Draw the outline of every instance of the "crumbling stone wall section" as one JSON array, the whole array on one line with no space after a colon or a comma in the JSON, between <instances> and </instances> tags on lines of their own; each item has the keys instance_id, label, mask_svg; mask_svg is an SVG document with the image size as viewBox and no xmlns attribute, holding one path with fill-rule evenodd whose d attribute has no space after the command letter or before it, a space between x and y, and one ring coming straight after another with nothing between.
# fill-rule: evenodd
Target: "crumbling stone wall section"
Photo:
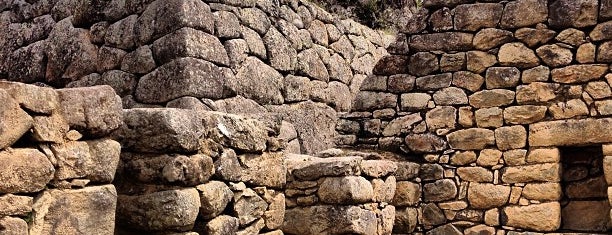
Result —
<instances>
[{"instance_id":1,"label":"crumbling stone wall section","mask_svg":"<svg viewBox=\"0 0 612 235\"><path fill-rule=\"evenodd\" d=\"M112 184L119 159L121 147L119 143L109 138L110 134L122 124L121 105L120 99L109 86L99 86L84 88L73 88L56 90L19 83L0 82L0 143L0 234L113 234L115 226L115 211L118 193Z\"/></svg>"},{"instance_id":2,"label":"crumbling stone wall section","mask_svg":"<svg viewBox=\"0 0 612 235\"><path fill-rule=\"evenodd\" d=\"M302 0L244 0L156 0L133 1L111 0L54 0L36 1L10 0L0 4L0 79L31 83L39 82L57 87L79 87L97 85L110 85L122 98L124 108L159 107L201 109L248 115L268 123L286 121L286 128L295 129L296 135L291 137L287 151L298 153L312 153L332 147L336 133L334 129L338 111L349 111L355 94L375 63L388 52L384 49L394 40L392 36L373 30L349 20L340 20L313 4Z\"/></svg>"},{"instance_id":3,"label":"crumbling stone wall section","mask_svg":"<svg viewBox=\"0 0 612 235\"><path fill-rule=\"evenodd\" d=\"M135 108L123 110L125 125L115 133L117 139L122 143L123 150L115 184L118 192L117 213L117 234L206 234L213 235L236 234L282 234L279 229L284 220L285 210L284 190L286 179L285 155L282 151L283 143L262 122L231 114L208 111L196 111L185 109L159 108Z\"/></svg>"},{"instance_id":4,"label":"crumbling stone wall section","mask_svg":"<svg viewBox=\"0 0 612 235\"><path fill-rule=\"evenodd\" d=\"M571 223L586 225L602 214L586 212L560 204L561 197L568 193L561 185L562 170L560 146L593 146L606 152L612 142L612 53L612 8L609 0L529 0L476 2L424 0L423 5L431 14L423 19L425 26L418 33L402 36L387 50L392 54L381 59L360 87L351 112L343 114L337 125L339 145L390 150L408 155L420 156L419 189L422 196L418 203L418 220L402 214L401 207L396 205L396 224L407 223L414 225L407 228L394 227L397 234L425 231L429 234L487 234L504 233L515 234L521 231L550 232L568 229L565 214L581 213L579 220ZM604 157L603 168L608 181L592 180L592 184L612 185L609 157ZM567 187L586 195L592 190L584 184L576 183ZM589 232L610 232L606 224L602 227L582 230ZM608 199L612 196L608 187Z\"/></svg>"}]
</instances>

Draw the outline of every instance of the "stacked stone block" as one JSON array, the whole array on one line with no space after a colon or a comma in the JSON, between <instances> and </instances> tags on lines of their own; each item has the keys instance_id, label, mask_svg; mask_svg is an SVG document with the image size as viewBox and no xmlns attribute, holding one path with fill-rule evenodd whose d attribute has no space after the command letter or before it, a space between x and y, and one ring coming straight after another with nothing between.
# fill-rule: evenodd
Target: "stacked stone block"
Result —
<instances>
[{"instance_id":1,"label":"stacked stone block","mask_svg":"<svg viewBox=\"0 0 612 235\"><path fill-rule=\"evenodd\" d=\"M285 194L287 198L286 205L285 219L282 229L285 234L380 234L392 234L395 217L395 207L390 204L396 194L396 177L394 176L397 166L394 162L386 160L367 160L359 156L335 156L322 158L304 155L296 155L290 154L287 158L288 179Z\"/></svg>"},{"instance_id":2,"label":"stacked stone block","mask_svg":"<svg viewBox=\"0 0 612 235\"><path fill-rule=\"evenodd\" d=\"M195 232L199 234L278 234L284 217L285 199L283 191L286 182L284 158L282 148L285 143L272 136L264 124L256 120L229 114L215 112L165 108L136 108L124 110L125 125L116 133L124 149L118 174L118 218L119 234L147 233L156 234L174 234L180 232Z\"/></svg>"},{"instance_id":3,"label":"stacked stone block","mask_svg":"<svg viewBox=\"0 0 612 235\"><path fill-rule=\"evenodd\" d=\"M121 148L119 143L108 138L111 132L118 128L122 122L120 99L109 86L63 89L58 90L19 83L0 81L0 167L0 234L114 234L115 212L117 194L114 186L110 184L114 178Z\"/></svg>"},{"instance_id":4,"label":"stacked stone block","mask_svg":"<svg viewBox=\"0 0 612 235\"><path fill-rule=\"evenodd\" d=\"M97 85L111 85L122 98L124 108L152 107L193 108L246 115L265 121L280 119L292 124L297 136L287 150L297 153L312 153L332 147L335 135L334 126L338 111L349 111L354 96L376 62L387 54L386 47L394 40L393 36L366 27L351 20L340 20L309 1L297 0L249 0L245 1L223 0L191 0L119 1L87 0L11 1L0 4L0 31L4 32L0 38L0 78L29 83L40 82L57 87L79 87Z\"/></svg>"},{"instance_id":5,"label":"stacked stone block","mask_svg":"<svg viewBox=\"0 0 612 235\"><path fill-rule=\"evenodd\" d=\"M422 214L415 226L430 234L503 233L509 231L553 232L565 228L560 203L563 194L561 184L562 168L560 153L561 147L599 146L611 143L612 120L608 105L612 100L612 79L610 49L610 1L525 0L479 3L472 1L424 1L422 5L432 13L423 19L427 27L412 35L401 36L387 50L393 54L382 58L374 68L373 75L367 77L355 98L352 111L342 115L336 127L339 133L337 144L395 151L420 158L427 163L421 165L421 176L425 169L436 172L431 179L422 179L422 203L418 205ZM401 231L408 234L414 229Z\"/></svg>"}]
</instances>

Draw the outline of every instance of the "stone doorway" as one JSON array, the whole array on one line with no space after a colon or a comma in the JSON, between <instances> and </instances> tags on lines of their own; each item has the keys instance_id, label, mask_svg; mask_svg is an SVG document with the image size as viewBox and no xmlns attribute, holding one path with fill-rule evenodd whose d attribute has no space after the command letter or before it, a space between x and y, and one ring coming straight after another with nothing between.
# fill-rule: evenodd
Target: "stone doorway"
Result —
<instances>
[{"instance_id":1,"label":"stone doorway","mask_svg":"<svg viewBox=\"0 0 612 235\"><path fill-rule=\"evenodd\" d=\"M607 184L603 168L603 151L601 146L590 146L586 147L572 147L560 148L561 152L562 172L562 182L563 196L560 202L562 209L562 219L561 230L569 232L582 232L605 233L612 231L610 224L610 205L607 195Z\"/></svg>"}]
</instances>

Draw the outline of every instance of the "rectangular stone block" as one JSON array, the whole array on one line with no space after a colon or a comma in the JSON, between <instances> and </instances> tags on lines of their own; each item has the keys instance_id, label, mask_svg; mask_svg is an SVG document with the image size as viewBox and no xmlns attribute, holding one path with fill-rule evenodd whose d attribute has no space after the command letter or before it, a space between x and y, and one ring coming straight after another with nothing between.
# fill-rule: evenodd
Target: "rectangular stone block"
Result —
<instances>
[{"instance_id":1,"label":"rectangular stone block","mask_svg":"<svg viewBox=\"0 0 612 235\"><path fill-rule=\"evenodd\" d=\"M609 186L612 186L612 156L605 156L603 160L603 168L605 176L606 181ZM612 203L611 204L612 206Z\"/></svg>"},{"instance_id":2,"label":"rectangular stone block","mask_svg":"<svg viewBox=\"0 0 612 235\"><path fill-rule=\"evenodd\" d=\"M547 163L543 164L529 165L510 167L502 168L502 174L501 178L504 183L518 183L541 182L559 182L561 177L561 164L557 163Z\"/></svg>"},{"instance_id":3,"label":"rectangular stone block","mask_svg":"<svg viewBox=\"0 0 612 235\"><path fill-rule=\"evenodd\" d=\"M529 125L529 146L566 146L587 145L612 142L612 118L602 118L600 119L593 119L571 120L544 122Z\"/></svg>"},{"instance_id":4,"label":"rectangular stone block","mask_svg":"<svg viewBox=\"0 0 612 235\"><path fill-rule=\"evenodd\" d=\"M32 211L33 198L28 196L22 196L10 194L5 194L7 195L0 196L0 216L25 216Z\"/></svg>"},{"instance_id":5,"label":"rectangular stone block","mask_svg":"<svg viewBox=\"0 0 612 235\"><path fill-rule=\"evenodd\" d=\"M340 206L323 205L301 208L290 209L286 211L285 217L285 221L282 227L282 231L291 234L377 234L377 226L378 222L376 213L361 208L357 206Z\"/></svg>"},{"instance_id":6,"label":"rectangular stone block","mask_svg":"<svg viewBox=\"0 0 612 235\"><path fill-rule=\"evenodd\" d=\"M559 202L551 202L549 203L535 204L527 206L510 206L503 209L503 213L505 217L501 224L505 225L534 231L544 232L557 230L561 224L561 208Z\"/></svg>"},{"instance_id":7,"label":"rectangular stone block","mask_svg":"<svg viewBox=\"0 0 612 235\"><path fill-rule=\"evenodd\" d=\"M31 225L30 226L30 234L89 234L110 235L114 234L115 222L115 210L117 203L117 193L113 185L105 185L103 186L87 187L82 189L74 190L59 190L55 189L46 191L35 200L33 207L34 211Z\"/></svg>"},{"instance_id":8,"label":"rectangular stone block","mask_svg":"<svg viewBox=\"0 0 612 235\"><path fill-rule=\"evenodd\" d=\"M31 193L40 191L44 189L49 181L52 179L55 171L53 166L46 156L36 149L13 149L10 151L4 151L0 152L0 180L0 193Z\"/></svg>"},{"instance_id":9,"label":"rectangular stone block","mask_svg":"<svg viewBox=\"0 0 612 235\"><path fill-rule=\"evenodd\" d=\"M292 176L302 180L315 180L325 176L336 176L357 175L361 174L360 166L362 159L361 157L341 157L321 158L317 158L304 155L289 155L287 158L287 167Z\"/></svg>"},{"instance_id":10,"label":"rectangular stone block","mask_svg":"<svg viewBox=\"0 0 612 235\"><path fill-rule=\"evenodd\" d=\"M70 127L75 129L87 136L97 137L107 135L118 128L123 124L122 107L122 102L120 97L118 97L112 87L106 86L100 86L77 88L58 89L60 100L60 104L62 108L64 116Z\"/></svg>"},{"instance_id":11,"label":"rectangular stone block","mask_svg":"<svg viewBox=\"0 0 612 235\"><path fill-rule=\"evenodd\" d=\"M414 35L410 37L410 47L418 51L466 51L472 48L472 43L473 35L468 33L454 32L448 32L446 33L434 33L430 34Z\"/></svg>"}]
</instances>

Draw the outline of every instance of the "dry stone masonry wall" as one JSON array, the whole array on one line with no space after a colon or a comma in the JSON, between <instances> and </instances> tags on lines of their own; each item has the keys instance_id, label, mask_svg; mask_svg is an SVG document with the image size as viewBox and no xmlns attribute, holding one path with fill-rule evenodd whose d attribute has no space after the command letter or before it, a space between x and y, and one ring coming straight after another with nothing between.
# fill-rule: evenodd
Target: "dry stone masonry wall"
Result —
<instances>
[{"instance_id":1,"label":"dry stone masonry wall","mask_svg":"<svg viewBox=\"0 0 612 235\"><path fill-rule=\"evenodd\" d=\"M357 94L351 112L342 115L337 125L339 145L388 150L411 156L422 161L417 188L420 196L416 205L419 213L411 212L396 204L395 233L407 233L424 231L428 234L517 234L521 231L552 232L556 231L606 233L610 231L611 168L608 151L612 142L612 65L612 8L609 0L529 0L476 2L468 0L424 0L423 5L430 14L422 19L423 27L414 34L402 36L387 49L392 55L383 57L374 68L373 75L366 78ZM399 224L417 224L411 227L403 227ZM397 197L402 181L398 180Z\"/></svg>"},{"instance_id":2,"label":"dry stone masonry wall","mask_svg":"<svg viewBox=\"0 0 612 235\"><path fill-rule=\"evenodd\" d=\"M394 40L393 36L373 30L349 20L340 20L308 1L296 0L247 0L243 1L223 0L141 0L45 0L39 1L5 0L0 3L0 31L5 32L0 37L0 79L31 83L39 82L56 87L77 87L97 85L110 85L122 98L124 108L151 107L189 108L249 115L267 123L286 121L285 127L295 129L297 136L292 136L288 151L296 153L312 153L332 147L336 133L334 129L338 111L349 111L354 96L376 62L387 53L385 49Z\"/></svg>"},{"instance_id":3,"label":"dry stone masonry wall","mask_svg":"<svg viewBox=\"0 0 612 235\"><path fill-rule=\"evenodd\" d=\"M0 82L0 193L0 234L112 234L115 226L115 210L117 202L117 191L112 183L119 160L121 148L119 143L109 138L111 132L122 124L121 106L120 99L109 86L100 86L84 88L72 88L56 90L18 83Z\"/></svg>"}]
</instances>

